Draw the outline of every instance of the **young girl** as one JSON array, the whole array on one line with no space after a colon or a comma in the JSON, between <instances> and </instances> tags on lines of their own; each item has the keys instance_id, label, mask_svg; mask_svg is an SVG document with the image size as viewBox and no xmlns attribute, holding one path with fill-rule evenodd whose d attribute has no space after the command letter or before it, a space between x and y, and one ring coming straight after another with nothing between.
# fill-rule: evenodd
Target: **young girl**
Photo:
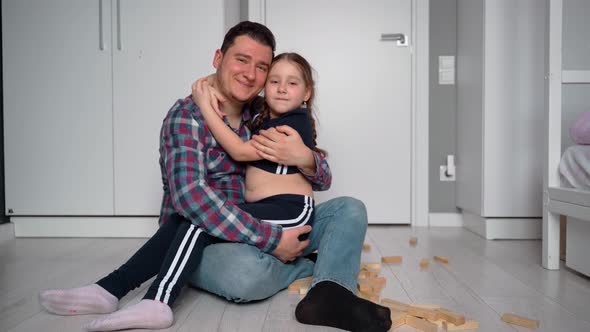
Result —
<instances>
[{"instance_id":1,"label":"young girl","mask_svg":"<svg viewBox=\"0 0 590 332\"><path fill-rule=\"evenodd\" d=\"M236 161L247 161L246 178L245 204L238 205L241 209L266 222L281 224L285 229L309 224L313 219L313 193L311 185L296 167L278 164L261 158L255 148L251 145L251 141L244 142L225 123L214 108L216 101L212 97L216 93L205 77L193 84L193 99L198 105L213 135L226 152ZM282 53L273 59L265 87L265 102L260 112L253 117L251 128L255 135L261 130L283 125L289 126L297 131L307 147L325 155L324 151L316 147L316 139L315 122L312 115L312 109L314 93L314 84L311 65L298 53ZM308 233L299 239L306 239Z\"/></svg>"}]
</instances>

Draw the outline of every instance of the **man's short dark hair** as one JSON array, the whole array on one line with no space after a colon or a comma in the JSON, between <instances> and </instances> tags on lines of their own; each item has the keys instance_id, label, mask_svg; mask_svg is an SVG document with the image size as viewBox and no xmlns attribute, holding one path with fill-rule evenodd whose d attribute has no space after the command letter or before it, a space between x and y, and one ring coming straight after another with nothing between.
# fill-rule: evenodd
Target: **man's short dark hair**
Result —
<instances>
[{"instance_id":1,"label":"man's short dark hair","mask_svg":"<svg viewBox=\"0 0 590 332\"><path fill-rule=\"evenodd\" d=\"M273 56L274 58L274 55L276 44L274 36L270 30L265 26L259 23L248 21L242 21L233 27L227 32L225 36L220 50L224 54L234 43L236 38L240 36L245 35L262 44L271 48Z\"/></svg>"}]
</instances>

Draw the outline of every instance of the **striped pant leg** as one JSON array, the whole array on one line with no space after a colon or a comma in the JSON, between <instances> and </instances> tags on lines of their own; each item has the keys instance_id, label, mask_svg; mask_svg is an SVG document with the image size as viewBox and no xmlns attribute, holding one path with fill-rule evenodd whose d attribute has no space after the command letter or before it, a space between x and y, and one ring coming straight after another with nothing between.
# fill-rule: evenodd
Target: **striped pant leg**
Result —
<instances>
[{"instance_id":1,"label":"striped pant leg","mask_svg":"<svg viewBox=\"0 0 590 332\"><path fill-rule=\"evenodd\" d=\"M207 245L221 241L205 232L199 227L194 225L187 220L179 226L175 237L168 247L164 261L156 278L149 288L144 298L156 300L172 306L183 286L187 284L189 278L201 262L203 251Z\"/></svg>"},{"instance_id":2,"label":"striped pant leg","mask_svg":"<svg viewBox=\"0 0 590 332\"><path fill-rule=\"evenodd\" d=\"M140 249L136 251L132 257L117 269L105 277L96 282L96 283L119 299L157 274L166 256L166 250L175 237L179 226L186 223L186 219L177 214L173 214L158 230Z\"/></svg>"}]
</instances>

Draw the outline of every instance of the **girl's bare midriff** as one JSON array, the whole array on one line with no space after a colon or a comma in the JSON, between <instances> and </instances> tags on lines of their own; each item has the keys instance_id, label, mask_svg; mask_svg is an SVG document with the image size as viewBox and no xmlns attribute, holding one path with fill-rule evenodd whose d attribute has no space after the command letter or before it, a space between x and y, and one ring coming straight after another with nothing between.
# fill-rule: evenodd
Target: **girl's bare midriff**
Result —
<instances>
[{"instance_id":1,"label":"girl's bare midriff","mask_svg":"<svg viewBox=\"0 0 590 332\"><path fill-rule=\"evenodd\" d=\"M273 174L253 166L248 166L246 172L246 185L245 198L246 202L254 202L264 198L279 194L294 194L307 195L313 197L313 191L311 185L305 177L300 173L284 175Z\"/></svg>"}]
</instances>

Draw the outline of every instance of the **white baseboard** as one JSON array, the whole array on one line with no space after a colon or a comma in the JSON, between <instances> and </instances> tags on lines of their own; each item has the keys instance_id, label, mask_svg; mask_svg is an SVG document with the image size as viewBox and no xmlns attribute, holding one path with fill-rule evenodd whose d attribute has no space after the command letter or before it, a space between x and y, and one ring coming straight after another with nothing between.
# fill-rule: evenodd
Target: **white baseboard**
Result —
<instances>
[{"instance_id":1,"label":"white baseboard","mask_svg":"<svg viewBox=\"0 0 590 332\"><path fill-rule=\"evenodd\" d=\"M158 217L11 217L11 222L14 223L14 233L16 237L94 237L149 238L158 230Z\"/></svg>"},{"instance_id":2,"label":"white baseboard","mask_svg":"<svg viewBox=\"0 0 590 332\"><path fill-rule=\"evenodd\" d=\"M12 223L2 223L4 224L0 224L0 244L4 241L10 240L15 238L14 224Z\"/></svg>"},{"instance_id":3,"label":"white baseboard","mask_svg":"<svg viewBox=\"0 0 590 332\"><path fill-rule=\"evenodd\" d=\"M462 214L458 213L429 213L429 227L463 227L463 218Z\"/></svg>"},{"instance_id":4,"label":"white baseboard","mask_svg":"<svg viewBox=\"0 0 590 332\"><path fill-rule=\"evenodd\" d=\"M542 218L489 218L483 217L466 212L464 212L463 215L464 227L473 232L489 240L500 239L541 239L542 233Z\"/></svg>"}]
</instances>

